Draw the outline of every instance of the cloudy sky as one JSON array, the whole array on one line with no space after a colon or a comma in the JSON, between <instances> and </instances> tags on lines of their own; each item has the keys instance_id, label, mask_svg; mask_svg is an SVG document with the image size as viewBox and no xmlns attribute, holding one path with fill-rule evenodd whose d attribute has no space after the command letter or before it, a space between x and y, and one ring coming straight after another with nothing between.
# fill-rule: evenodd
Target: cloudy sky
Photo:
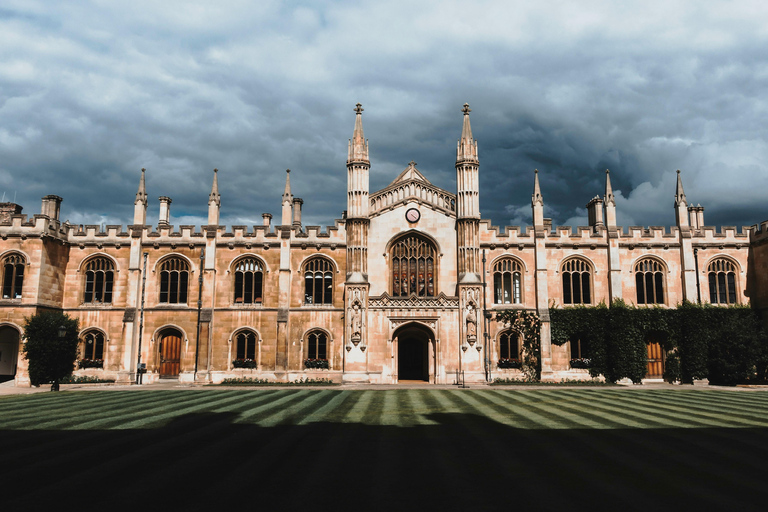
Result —
<instances>
[{"instance_id":1,"label":"cloudy sky","mask_svg":"<svg viewBox=\"0 0 768 512\"><path fill-rule=\"evenodd\" d=\"M304 199L304 223L328 225L346 209L346 152L354 121L353 105L362 102L364 126L371 150L371 192L386 186L412 159L434 184L455 192L455 147L461 128L461 105L470 103L473 132L479 144L482 215L499 225L529 224L533 170L538 167L548 216L557 224L586 225L585 203L604 190L605 168L611 169L620 225L672 225L675 169L681 169L688 200L704 206L707 225L750 225L768 218L768 4L760 1L710 2L669 0L633 2L388 1L288 2L211 1L51 2L4 0L0 9L0 192L31 215L39 212L41 196L52 193L63 196L62 219L85 224L130 224L140 169L146 166L150 222L156 222L159 195L172 197L172 224L205 224L213 167L219 168L223 224L260 224L262 211L279 215L286 168L290 168L294 195Z\"/></svg>"}]
</instances>

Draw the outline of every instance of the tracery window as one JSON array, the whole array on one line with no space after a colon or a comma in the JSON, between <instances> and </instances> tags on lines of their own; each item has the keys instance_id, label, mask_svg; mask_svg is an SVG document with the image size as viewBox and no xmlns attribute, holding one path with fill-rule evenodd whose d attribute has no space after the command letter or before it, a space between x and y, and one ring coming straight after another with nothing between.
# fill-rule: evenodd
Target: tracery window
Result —
<instances>
[{"instance_id":1,"label":"tracery window","mask_svg":"<svg viewBox=\"0 0 768 512\"><path fill-rule=\"evenodd\" d=\"M318 330L314 330L309 332L306 339L306 359L311 360L327 360L327 350L328 338L325 332Z\"/></svg>"},{"instance_id":2,"label":"tracery window","mask_svg":"<svg viewBox=\"0 0 768 512\"><path fill-rule=\"evenodd\" d=\"M570 340L571 358L572 360L587 359L591 357L588 339L584 336L579 336L576 340Z\"/></svg>"},{"instance_id":3,"label":"tracery window","mask_svg":"<svg viewBox=\"0 0 768 512\"><path fill-rule=\"evenodd\" d=\"M562 267L563 293L563 298L564 304L591 304L592 300L591 293L591 276L592 270L591 266L586 260L575 258L565 262Z\"/></svg>"},{"instance_id":4,"label":"tracery window","mask_svg":"<svg viewBox=\"0 0 768 512\"><path fill-rule=\"evenodd\" d=\"M20 299L22 296L22 291L24 275L25 259L19 254L11 254L4 259L3 266L2 299Z\"/></svg>"},{"instance_id":5,"label":"tracery window","mask_svg":"<svg viewBox=\"0 0 768 512\"><path fill-rule=\"evenodd\" d=\"M98 362L103 361L104 355L104 336L102 332L97 330L88 330L82 337L82 360Z\"/></svg>"},{"instance_id":6,"label":"tracery window","mask_svg":"<svg viewBox=\"0 0 768 512\"><path fill-rule=\"evenodd\" d=\"M494 304L520 304L522 301L522 265L516 260L506 258L499 261L495 264L493 269L494 289Z\"/></svg>"},{"instance_id":7,"label":"tracery window","mask_svg":"<svg viewBox=\"0 0 768 512\"><path fill-rule=\"evenodd\" d=\"M262 302L263 276L263 268L261 263L257 258L251 257L247 257L238 261L235 268L234 301L237 304L250 304Z\"/></svg>"},{"instance_id":8,"label":"tracery window","mask_svg":"<svg viewBox=\"0 0 768 512\"><path fill-rule=\"evenodd\" d=\"M236 336L236 360L256 360L256 336L254 332L245 330L247 331L240 331Z\"/></svg>"},{"instance_id":9,"label":"tracery window","mask_svg":"<svg viewBox=\"0 0 768 512\"><path fill-rule=\"evenodd\" d=\"M183 304L187 303L189 269L188 263L184 259L177 257L173 257L165 260L160 267L160 291L159 302L171 304Z\"/></svg>"},{"instance_id":10,"label":"tracery window","mask_svg":"<svg viewBox=\"0 0 768 512\"><path fill-rule=\"evenodd\" d=\"M647 258L637 262L634 268L635 273L637 301L638 304L664 304L664 267L658 260Z\"/></svg>"},{"instance_id":11,"label":"tracery window","mask_svg":"<svg viewBox=\"0 0 768 512\"><path fill-rule=\"evenodd\" d=\"M114 276L114 263L109 258L103 257L96 257L88 261L85 267L85 280L84 303L112 303Z\"/></svg>"},{"instance_id":12,"label":"tracery window","mask_svg":"<svg viewBox=\"0 0 768 512\"><path fill-rule=\"evenodd\" d=\"M516 331L508 330L501 333L499 337L499 358L502 360L519 360L521 352L520 341L520 334Z\"/></svg>"},{"instance_id":13,"label":"tracery window","mask_svg":"<svg viewBox=\"0 0 768 512\"><path fill-rule=\"evenodd\" d=\"M710 295L710 302L714 304L737 304L736 283L736 265L731 261L724 258L718 258L709 263L708 270L708 275Z\"/></svg>"},{"instance_id":14,"label":"tracery window","mask_svg":"<svg viewBox=\"0 0 768 512\"><path fill-rule=\"evenodd\" d=\"M305 285L305 304L323 304L328 305L332 304L333 286L333 267L330 261L324 258L317 258L310 259L305 265L304 271Z\"/></svg>"},{"instance_id":15,"label":"tracery window","mask_svg":"<svg viewBox=\"0 0 768 512\"><path fill-rule=\"evenodd\" d=\"M396 297L405 297L413 294L422 297L430 297L435 296L435 270L436 250L432 243L417 235L409 235L399 240L391 249L392 259L392 295Z\"/></svg>"}]
</instances>

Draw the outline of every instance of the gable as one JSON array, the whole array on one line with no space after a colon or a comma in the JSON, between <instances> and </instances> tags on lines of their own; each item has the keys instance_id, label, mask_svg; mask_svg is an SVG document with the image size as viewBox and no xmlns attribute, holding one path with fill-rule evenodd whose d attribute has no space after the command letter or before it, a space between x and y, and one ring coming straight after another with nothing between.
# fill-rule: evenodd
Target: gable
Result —
<instances>
[{"instance_id":1,"label":"gable","mask_svg":"<svg viewBox=\"0 0 768 512\"><path fill-rule=\"evenodd\" d=\"M407 203L416 202L455 218L456 195L433 185L415 166L415 162L411 161L406 169L387 187L370 195L369 215L374 216L389 211Z\"/></svg>"}]
</instances>

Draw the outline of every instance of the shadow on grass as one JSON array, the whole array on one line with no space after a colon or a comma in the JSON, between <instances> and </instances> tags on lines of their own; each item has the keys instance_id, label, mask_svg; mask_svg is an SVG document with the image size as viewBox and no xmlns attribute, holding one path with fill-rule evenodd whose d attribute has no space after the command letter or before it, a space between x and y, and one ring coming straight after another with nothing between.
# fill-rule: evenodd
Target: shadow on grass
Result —
<instances>
[{"instance_id":1,"label":"shadow on grass","mask_svg":"<svg viewBox=\"0 0 768 512\"><path fill-rule=\"evenodd\" d=\"M768 445L767 429L697 429L525 430L508 427L481 416L439 413L424 417L435 424L408 427L329 423L264 427L236 422L236 413L183 415L162 428L142 430L0 431L0 480L4 510L72 509L77 510L222 510L226 509L299 510L685 510L765 510Z\"/></svg>"}]
</instances>

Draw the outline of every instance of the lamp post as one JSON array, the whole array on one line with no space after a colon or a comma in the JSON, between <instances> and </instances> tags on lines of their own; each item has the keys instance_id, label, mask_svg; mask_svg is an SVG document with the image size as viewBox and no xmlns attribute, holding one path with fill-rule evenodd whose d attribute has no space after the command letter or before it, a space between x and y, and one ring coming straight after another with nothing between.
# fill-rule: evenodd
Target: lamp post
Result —
<instances>
[{"instance_id":1,"label":"lamp post","mask_svg":"<svg viewBox=\"0 0 768 512\"><path fill-rule=\"evenodd\" d=\"M63 342L63 341L67 334L67 329L65 325L60 325L57 332L60 346ZM52 383L51 387L51 391L60 391L59 377L56 377Z\"/></svg>"}]
</instances>

